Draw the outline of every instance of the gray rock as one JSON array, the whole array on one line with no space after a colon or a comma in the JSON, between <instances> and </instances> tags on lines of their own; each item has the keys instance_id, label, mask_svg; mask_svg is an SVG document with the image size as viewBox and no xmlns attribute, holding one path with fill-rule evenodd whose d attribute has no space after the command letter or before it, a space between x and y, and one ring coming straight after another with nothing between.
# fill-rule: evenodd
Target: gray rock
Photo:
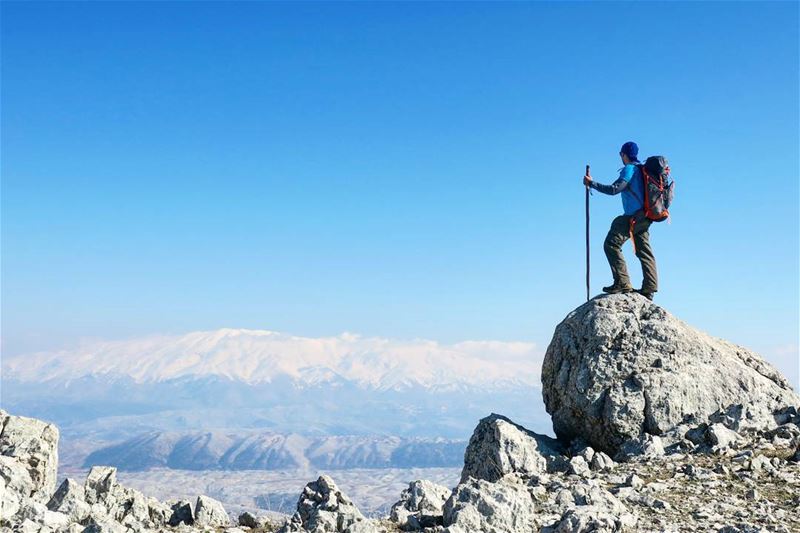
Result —
<instances>
[{"instance_id":1,"label":"gray rock","mask_svg":"<svg viewBox=\"0 0 800 533\"><path fill-rule=\"evenodd\" d=\"M766 472L771 473L775 471L775 468L772 464L769 458L763 455L758 455L749 460L748 470L755 472Z\"/></svg>"},{"instance_id":2,"label":"gray rock","mask_svg":"<svg viewBox=\"0 0 800 533\"><path fill-rule=\"evenodd\" d=\"M128 533L127 528L121 524L112 520L92 520L83 531L83 533Z\"/></svg>"},{"instance_id":3,"label":"gray rock","mask_svg":"<svg viewBox=\"0 0 800 533\"><path fill-rule=\"evenodd\" d=\"M72 521L68 515L58 512L46 510L43 517L42 524L45 528L50 528L54 530L61 530L67 528Z\"/></svg>"},{"instance_id":4,"label":"gray rock","mask_svg":"<svg viewBox=\"0 0 800 533\"><path fill-rule=\"evenodd\" d=\"M174 527L180 524L190 525L194 525L194 510L193 503L188 500L179 500L179 501L171 503L170 508L171 512L167 524Z\"/></svg>"},{"instance_id":5,"label":"gray rock","mask_svg":"<svg viewBox=\"0 0 800 533\"><path fill-rule=\"evenodd\" d=\"M632 531L637 521L636 516L628 513L618 517L601 507L593 506L580 506L566 511L558 523L546 530L555 533L617 533L623 531Z\"/></svg>"},{"instance_id":6,"label":"gray rock","mask_svg":"<svg viewBox=\"0 0 800 533\"><path fill-rule=\"evenodd\" d=\"M379 526L374 521L370 520L361 520L363 521L358 521L350 525L343 533L385 533L387 530Z\"/></svg>"},{"instance_id":7,"label":"gray rock","mask_svg":"<svg viewBox=\"0 0 800 533\"><path fill-rule=\"evenodd\" d=\"M95 466L90 469L84 484L84 497L86 502L90 504L105 503L112 494L112 490L117 486L116 476L117 468L106 466Z\"/></svg>"},{"instance_id":8,"label":"gray rock","mask_svg":"<svg viewBox=\"0 0 800 533\"><path fill-rule=\"evenodd\" d=\"M558 506L572 506L575 504L575 500L572 491L565 488L558 491L555 496L554 501Z\"/></svg>"},{"instance_id":9,"label":"gray rock","mask_svg":"<svg viewBox=\"0 0 800 533\"><path fill-rule=\"evenodd\" d=\"M31 482L30 492L27 496L39 502L48 502L55 488L58 460L58 447L59 433L56 427L40 420L24 417L10 415L4 411L0 410L0 455L13 458L26 468Z\"/></svg>"},{"instance_id":10,"label":"gray rock","mask_svg":"<svg viewBox=\"0 0 800 533\"><path fill-rule=\"evenodd\" d=\"M581 477L585 477L591 475L591 470L584 457L579 455L570 459L569 463L568 472L571 474L577 475Z\"/></svg>"},{"instance_id":11,"label":"gray rock","mask_svg":"<svg viewBox=\"0 0 800 533\"><path fill-rule=\"evenodd\" d=\"M252 528L256 528L261 527L262 522L254 515L249 512L244 512L239 515L238 520L238 525L245 527Z\"/></svg>"},{"instance_id":12,"label":"gray rock","mask_svg":"<svg viewBox=\"0 0 800 533\"><path fill-rule=\"evenodd\" d=\"M688 430L685 434L686 439L698 445L703 445L720 449L725 449L730 447L737 443L740 439L739 434L730 429L720 422L709 424L703 423Z\"/></svg>"},{"instance_id":13,"label":"gray rock","mask_svg":"<svg viewBox=\"0 0 800 533\"><path fill-rule=\"evenodd\" d=\"M631 473L627 478L625 482L626 485L636 490L643 488L643 480L638 476L634 473Z\"/></svg>"},{"instance_id":14,"label":"gray rock","mask_svg":"<svg viewBox=\"0 0 800 533\"><path fill-rule=\"evenodd\" d=\"M418 480L410 483L408 488L403 491L399 500L392 507L390 513L390 520L397 523L401 529L412 530L417 530L428 527L434 527L443 523L443 508L452 491L448 488L425 480Z\"/></svg>"},{"instance_id":15,"label":"gray rock","mask_svg":"<svg viewBox=\"0 0 800 533\"><path fill-rule=\"evenodd\" d=\"M90 521L99 527L112 527L111 522L120 524L124 527L135 530L159 528L166 525L173 512L168 506L133 489L120 485L116 478L116 468L105 466L96 466L91 468L84 485L84 496L86 503L90 505Z\"/></svg>"},{"instance_id":16,"label":"gray rock","mask_svg":"<svg viewBox=\"0 0 800 533\"><path fill-rule=\"evenodd\" d=\"M726 448L736 443L739 438L738 434L734 431L729 429L720 423L716 423L709 426L708 431L708 440L711 445L721 448Z\"/></svg>"},{"instance_id":17,"label":"gray rock","mask_svg":"<svg viewBox=\"0 0 800 533\"><path fill-rule=\"evenodd\" d=\"M576 504L580 506L592 506L603 509L608 512L616 515L620 515L628 511L624 504L610 492L599 485L594 481L589 480L575 486L572 490L572 495Z\"/></svg>"},{"instance_id":18,"label":"gray rock","mask_svg":"<svg viewBox=\"0 0 800 533\"><path fill-rule=\"evenodd\" d=\"M14 518L18 522L24 522L26 519L38 524L42 524L44 520L44 516L47 509L45 505L29 498L22 506Z\"/></svg>"},{"instance_id":19,"label":"gray rock","mask_svg":"<svg viewBox=\"0 0 800 533\"><path fill-rule=\"evenodd\" d=\"M48 528L44 528L39 524L29 519L25 519L21 521L15 521L14 533L50 533L51 530ZM13 530L8 529L9 532Z\"/></svg>"},{"instance_id":20,"label":"gray rock","mask_svg":"<svg viewBox=\"0 0 800 533\"><path fill-rule=\"evenodd\" d=\"M279 531L284 533L300 531L313 531L317 533L342 533L358 521L363 521L364 517L349 498L340 490L329 476L323 475L313 482L307 484L299 499L296 512Z\"/></svg>"},{"instance_id":21,"label":"gray rock","mask_svg":"<svg viewBox=\"0 0 800 533\"><path fill-rule=\"evenodd\" d=\"M596 452L592 458L591 464L590 466L592 470L597 471L607 471L613 469L615 465L613 459L603 452Z\"/></svg>"},{"instance_id":22,"label":"gray rock","mask_svg":"<svg viewBox=\"0 0 800 533\"><path fill-rule=\"evenodd\" d=\"M534 506L534 502L526 487L519 479L512 475L495 482L472 478L458 485L444 506L444 524L446 533L479 532L510 532L519 533L538 532L540 526Z\"/></svg>"},{"instance_id":23,"label":"gray rock","mask_svg":"<svg viewBox=\"0 0 800 533\"><path fill-rule=\"evenodd\" d=\"M202 527L207 526L214 527L230 525L230 519L221 502L207 496L203 495L197 497L195 509L194 525Z\"/></svg>"},{"instance_id":24,"label":"gray rock","mask_svg":"<svg viewBox=\"0 0 800 533\"><path fill-rule=\"evenodd\" d=\"M696 330L675 318L663 309L637 294L623 294L595 298L571 312L557 328L545 356L542 369L543 396L547 411L552 415L554 429L559 438L569 441L579 436L596 449L616 454L625 442L641 438L642 434L665 435L687 420L704 421L717 412L732 419L726 426L735 429L745 427L772 428L775 424L774 413L790 405L800 405L800 399L783 376L755 353ZM739 413L725 413L728 406L743 405Z\"/></svg>"},{"instance_id":25,"label":"gray rock","mask_svg":"<svg viewBox=\"0 0 800 533\"><path fill-rule=\"evenodd\" d=\"M493 414L480 421L473 434L466 449L461 477L462 483L471 477L494 482L510 472L529 475L566 469L568 463L563 453L563 448L555 439L532 432L514 423L504 416Z\"/></svg>"},{"instance_id":26,"label":"gray rock","mask_svg":"<svg viewBox=\"0 0 800 533\"><path fill-rule=\"evenodd\" d=\"M776 421L778 425L789 424L793 424L800 427L800 405L792 405L780 410L776 414Z\"/></svg>"},{"instance_id":27,"label":"gray rock","mask_svg":"<svg viewBox=\"0 0 800 533\"><path fill-rule=\"evenodd\" d=\"M68 515L73 522L81 522L89 516L91 508L84 498L84 487L70 478L66 478L59 487L47 504L48 509Z\"/></svg>"},{"instance_id":28,"label":"gray rock","mask_svg":"<svg viewBox=\"0 0 800 533\"><path fill-rule=\"evenodd\" d=\"M660 457L666 453L660 437L648 434L644 434L638 438L629 440L623 443L615 456L616 461L626 461L634 458L644 460Z\"/></svg>"},{"instance_id":29,"label":"gray rock","mask_svg":"<svg viewBox=\"0 0 800 533\"><path fill-rule=\"evenodd\" d=\"M30 476L29 471L24 464L13 457L0 455L0 516L7 517L14 516L20 509L22 505L35 491L35 485Z\"/></svg>"}]
</instances>

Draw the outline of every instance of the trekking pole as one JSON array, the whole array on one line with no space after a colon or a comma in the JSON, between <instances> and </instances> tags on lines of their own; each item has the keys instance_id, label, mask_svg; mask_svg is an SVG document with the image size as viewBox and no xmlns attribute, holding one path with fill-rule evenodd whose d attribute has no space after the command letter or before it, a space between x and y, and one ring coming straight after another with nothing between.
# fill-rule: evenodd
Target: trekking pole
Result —
<instances>
[{"instance_id":1,"label":"trekking pole","mask_svg":"<svg viewBox=\"0 0 800 533\"><path fill-rule=\"evenodd\" d=\"M588 302L590 298L590 238L589 233L590 225L589 204L590 188L587 184L585 187L585 224L586 252L586 297ZM587 163L586 168L586 176L590 176L590 167Z\"/></svg>"}]
</instances>

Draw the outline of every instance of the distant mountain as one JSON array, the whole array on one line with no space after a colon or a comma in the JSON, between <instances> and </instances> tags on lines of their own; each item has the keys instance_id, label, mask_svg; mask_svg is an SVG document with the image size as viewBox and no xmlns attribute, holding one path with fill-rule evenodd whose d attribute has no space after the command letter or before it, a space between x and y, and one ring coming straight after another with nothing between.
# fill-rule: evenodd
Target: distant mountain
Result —
<instances>
[{"instance_id":1,"label":"distant mountain","mask_svg":"<svg viewBox=\"0 0 800 533\"><path fill-rule=\"evenodd\" d=\"M395 437L365 436L332 436L312 438L294 434L286 435L266 433L237 434L218 432L151 432L95 451L86 457L85 466L96 464L112 465L124 470L134 471L162 467L187 470L255 470L438 467L452 467L461 465L466 442L446 439L411 439Z\"/></svg>"},{"instance_id":2,"label":"distant mountain","mask_svg":"<svg viewBox=\"0 0 800 533\"><path fill-rule=\"evenodd\" d=\"M272 383L280 379L288 379L295 387L309 387L346 382L371 390L403 390L413 388L449 391L479 387L495 389L539 385L538 370L541 359L533 344L520 342L470 341L447 345L427 340L399 341L344 333L336 337L308 338L261 330L222 329L215 331L196 332L180 336L161 336L136 340L92 343L77 349L32 354L3 360L3 378L26 382L68 382L90 376L107 379L128 378L137 383L152 383L179 379L217 377L250 384Z\"/></svg>"},{"instance_id":3,"label":"distant mountain","mask_svg":"<svg viewBox=\"0 0 800 533\"><path fill-rule=\"evenodd\" d=\"M468 439L475 420L499 410L542 432L550 431L550 421L543 408L539 380L541 355L533 344L517 342L475 341L445 344L427 340L404 341L344 334L335 337L307 338L266 331L225 329L214 331L122 341L90 343L75 349L2 359L2 406L14 412L55 422L61 427L63 465L78 466L91 452L128 441L125 464L180 464L185 454L170 455L178 444L169 440L179 433L181 439L204 432L214 436L203 450L229 450L233 445L250 446L226 435L262 434L238 461L263 465L288 462L321 461L307 449L300 454L292 441L265 441L263 435L291 435L310 439L334 436L369 440L376 449L385 449L385 438L411 439L394 452L411 466L438 464L438 453L412 439ZM215 453L208 453L208 468L226 468L235 461ZM368 464L371 460L342 459L345 445L332 452L342 464ZM187 468L195 468L204 461L193 451ZM147 444L142 435L160 435ZM259 446L270 452L257 453Z\"/></svg>"}]
</instances>

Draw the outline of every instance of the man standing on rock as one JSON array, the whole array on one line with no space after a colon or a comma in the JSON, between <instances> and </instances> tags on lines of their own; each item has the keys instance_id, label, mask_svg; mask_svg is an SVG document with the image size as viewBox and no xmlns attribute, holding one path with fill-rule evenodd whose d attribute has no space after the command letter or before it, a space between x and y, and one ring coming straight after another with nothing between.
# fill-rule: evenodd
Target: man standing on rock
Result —
<instances>
[{"instance_id":1,"label":"man standing on rock","mask_svg":"<svg viewBox=\"0 0 800 533\"><path fill-rule=\"evenodd\" d=\"M599 184L593 181L589 175L584 176L583 181L585 185L605 194L612 195L621 194L624 213L613 220L604 243L604 250L610 265L613 277L613 284L602 289L606 293L621 293L633 291L622 250L622 246L628 238L632 239L635 253L642 265L643 277L642 289L636 291L652 300L657 288L657 275L656 262L649 241L649 228L652 222L644 213L644 183L638 158L638 146L634 141L628 141L622 147L619 154L624 165L617 180L610 185Z\"/></svg>"}]
</instances>

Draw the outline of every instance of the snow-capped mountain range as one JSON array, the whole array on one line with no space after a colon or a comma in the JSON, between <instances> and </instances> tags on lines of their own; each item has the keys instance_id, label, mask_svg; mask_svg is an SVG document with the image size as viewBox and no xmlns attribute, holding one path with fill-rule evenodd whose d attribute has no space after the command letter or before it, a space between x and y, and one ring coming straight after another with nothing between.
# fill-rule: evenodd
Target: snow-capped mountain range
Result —
<instances>
[{"instance_id":1,"label":"snow-capped mountain range","mask_svg":"<svg viewBox=\"0 0 800 533\"><path fill-rule=\"evenodd\" d=\"M538 385L541 355L533 344L524 342L468 341L448 345L428 340L403 341L344 333L338 336L318 338L303 337L262 330L221 329L174 336L162 336L123 341L98 341L70 350L38 353L5 359L3 363L3 378L26 382L67 382L88 376L107 378L127 377L138 383L155 383L178 379L219 377L250 384L272 383L280 378L287 378L300 387L345 381L374 390L399 390L414 387L436 390L470 387L503 389Z\"/></svg>"},{"instance_id":2,"label":"snow-capped mountain range","mask_svg":"<svg viewBox=\"0 0 800 533\"><path fill-rule=\"evenodd\" d=\"M450 464L444 459L431 460L442 453L438 438L461 443L470 436L475 420L495 411L505 412L542 431L549 431L549 418L544 412L539 381L541 356L533 344L522 342L473 341L445 344L429 340L399 340L344 334L332 337L312 338L260 330L225 329L172 336L159 336L123 341L95 341L73 349L3 358L0 403L7 410L57 423L62 429L61 451L65 465L80 466L88 454L101 453L120 468L179 464L186 468L206 468L206 452L185 456L183 443L224 435L224 442L247 442L255 435L268 435L266 442L325 442L337 455L354 457L354 461L337 463L351 467L370 465L378 455L356 453L352 450L385 449L387 442L415 443L411 446L395 444L401 459L383 461L389 466L400 464L423 466ZM459 444L447 445L447 457L457 457ZM172 441L181 452L162 457ZM320 463L307 449L308 464ZM349 437L353 439L314 440L328 437Z\"/></svg>"}]
</instances>

